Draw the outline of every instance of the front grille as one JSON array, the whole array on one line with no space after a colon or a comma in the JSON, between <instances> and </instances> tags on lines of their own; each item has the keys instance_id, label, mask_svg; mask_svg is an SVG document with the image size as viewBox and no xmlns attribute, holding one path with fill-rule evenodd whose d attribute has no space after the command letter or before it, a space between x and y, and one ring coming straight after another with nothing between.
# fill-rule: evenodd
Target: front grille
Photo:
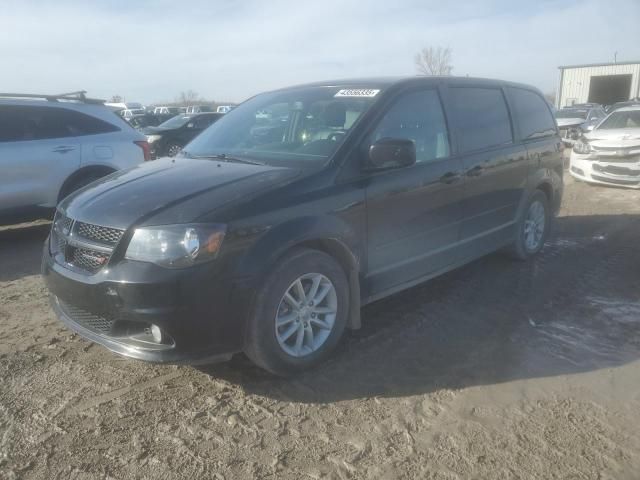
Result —
<instances>
[{"instance_id":1,"label":"front grille","mask_svg":"<svg viewBox=\"0 0 640 480\"><path fill-rule=\"evenodd\" d=\"M640 175L640 170L636 169L631 169L623 167L618 167L613 165L609 165L603 166L597 164L593 164L593 169L599 172L606 173L614 175L629 176L634 177Z\"/></svg>"},{"instance_id":2,"label":"front grille","mask_svg":"<svg viewBox=\"0 0 640 480\"><path fill-rule=\"evenodd\" d=\"M55 256L55 255L64 253L66 246L66 242L65 238L58 233L55 228L51 230L50 245L50 249L51 253Z\"/></svg>"},{"instance_id":3,"label":"front grille","mask_svg":"<svg viewBox=\"0 0 640 480\"><path fill-rule=\"evenodd\" d=\"M86 239L99 243L111 246L114 246L118 243L124 232L123 230L112 228L81 222L77 222L75 231L77 235Z\"/></svg>"},{"instance_id":4,"label":"front grille","mask_svg":"<svg viewBox=\"0 0 640 480\"><path fill-rule=\"evenodd\" d=\"M591 160L599 161L605 163L612 163L633 164L640 163L640 156L628 156L624 157L610 156L594 153L590 159Z\"/></svg>"},{"instance_id":5,"label":"front grille","mask_svg":"<svg viewBox=\"0 0 640 480\"><path fill-rule=\"evenodd\" d=\"M96 333L107 334L111 332L115 320L93 314L85 310L68 304L58 299L58 304L65 315L75 322Z\"/></svg>"},{"instance_id":6,"label":"front grille","mask_svg":"<svg viewBox=\"0 0 640 480\"><path fill-rule=\"evenodd\" d=\"M639 181L637 180L626 180L607 177L603 177L595 175L592 174L591 176L593 180L594 180L620 185L639 185Z\"/></svg>"},{"instance_id":7,"label":"front grille","mask_svg":"<svg viewBox=\"0 0 640 480\"><path fill-rule=\"evenodd\" d=\"M54 221L54 226L57 226L59 231L68 234L71 230L72 225L74 220L61 214L56 214Z\"/></svg>"},{"instance_id":8,"label":"front grille","mask_svg":"<svg viewBox=\"0 0 640 480\"><path fill-rule=\"evenodd\" d=\"M77 267L88 271L92 273L99 271L102 267L106 265L111 255L94 250L75 247L70 247L70 251L66 254L69 259L69 263Z\"/></svg>"},{"instance_id":9,"label":"front grille","mask_svg":"<svg viewBox=\"0 0 640 480\"><path fill-rule=\"evenodd\" d=\"M59 263L91 274L95 274L107 265L113 250L124 234L124 230L76 221L57 211L51 233L50 250Z\"/></svg>"},{"instance_id":10,"label":"front grille","mask_svg":"<svg viewBox=\"0 0 640 480\"><path fill-rule=\"evenodd\" d=\"M50 242L50 248L53 255L64 254L67 243L66 238L71 232L73 221L71 218L65 216L58 212L56 212L52 226Z\"/></svg>"}]
</instances>

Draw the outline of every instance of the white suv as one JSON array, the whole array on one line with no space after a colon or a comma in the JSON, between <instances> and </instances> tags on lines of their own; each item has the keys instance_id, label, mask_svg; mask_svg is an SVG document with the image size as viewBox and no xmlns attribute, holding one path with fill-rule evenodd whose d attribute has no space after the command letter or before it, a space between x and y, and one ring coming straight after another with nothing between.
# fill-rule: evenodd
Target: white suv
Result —
<instances>
[{"instance_id":1,"label":"white suv","mask_svg":"<svg viewBox=\"0 0 640 480\"><path fill-rule=\"evenodd\" d=\"M45 217L51 213L59 201L72 192L99 178L116 171L134 166L150 159L148 144L145 137L103 105L102 101L87 99L82 91L77 93L54 96L44 96L17 94L0 94L0 224L5 224Z\"/></svg>"}]
</instances>

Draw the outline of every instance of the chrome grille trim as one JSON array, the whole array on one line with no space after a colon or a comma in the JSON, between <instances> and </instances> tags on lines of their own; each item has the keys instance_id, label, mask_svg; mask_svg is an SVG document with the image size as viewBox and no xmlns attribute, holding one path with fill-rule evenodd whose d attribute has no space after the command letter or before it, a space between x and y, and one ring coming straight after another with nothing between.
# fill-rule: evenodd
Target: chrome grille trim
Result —
<instances>
[{"instance_id":1,"label":"chrome grille trim","mask_svg":"<svg viewBox=\"0 0 640 480\"><path fill-rule=\"evenodd\" d=\"M93 273L98 271L107 264L110 256L107 254L102 254L93 250L91 250L80 248L73 248L70 254L70 263L75 266Z\"/></svg>"},{"instance_id":2,"label":"chrome grille trim","mask_svg":"<svg viewBox=\"0 0 640 480\"><path fill-rule=\"evenodd\" d=\"M89 240L93 243L104 244L112 247L116 245L124 234L124 230L107 227L81 222L76 222L74 233L78 236Z\"/></svg>"},{"instance_id":3,"label":"chrome grille trim","mask_svg":"<svg viewBox=\"0 0 640 480\"><path fill-rule=\"evenodd\" d=\"M67 240L67 244L74 247L79 248L83 248L97 251L98 252L106 254L110 254L113 252L113 248L91 242L80 240L75 237L68 237Z\"/></svg>"},{"instance_id":4,"label":"chrome grille trim","mask_svg":"<svg viewBox=\"0 0 640 480\"><path fill-rule=\"evenodd\" d=\"M124 234L124 230L81 222L66 216L60 212L56 212L51 234L50 248L53 255L57 258L59 263L63 264L69 268L94 275L107 265L114 249Z\"/></svg>"}]
</instances>

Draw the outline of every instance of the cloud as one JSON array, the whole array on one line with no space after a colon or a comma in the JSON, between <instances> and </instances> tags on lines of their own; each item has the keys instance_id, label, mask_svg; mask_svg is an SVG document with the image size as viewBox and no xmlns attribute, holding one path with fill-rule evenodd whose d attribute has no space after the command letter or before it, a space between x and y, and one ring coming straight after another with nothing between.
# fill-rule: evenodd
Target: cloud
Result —
<instances>
[{"instance_id":1,"label":"cloud","mask_svg":"<svg viewBox=\"0 0 640 480\"><path fill-rule=\"evenodd\" d=\"M636 42L640 3L635 0L609 0L518 2L500 0L465 2L371 0L367 2L337 0L302 2L293 0L207 1L83 1L61 0L57 2L5 0L0 21L0 55L3 90L54 92L85 88L94 96L124 95L127 99L149 102L173 99L182 90L193 89L209 99L238 101L262 90L309 81L346 77L415 74L413 55L425 45L449 45L453 50L454 74L508 79L529 83L549 92L556 87L558 65L610 61L617 50L619 59L640 60L640 44Z\"/></svg>"}]
</instances>

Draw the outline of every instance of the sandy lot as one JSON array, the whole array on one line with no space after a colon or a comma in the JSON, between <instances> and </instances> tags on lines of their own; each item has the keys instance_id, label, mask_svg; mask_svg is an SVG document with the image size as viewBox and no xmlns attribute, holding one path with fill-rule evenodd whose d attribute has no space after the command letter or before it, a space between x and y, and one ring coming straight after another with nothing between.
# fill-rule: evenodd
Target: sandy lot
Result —
<instances>
[{"instance_id":1,"label":"sandy lot","mask_svg":"<svg viewBox=\"0 0 640 480\"><path fill-rule=\"evenodd\" d=\"M48 226L38 225L0 230L0 478L85 479L261 478L394 479L639 479L640 471L640 192L576 184L569 179L562 211L543 254L530 263L515 263L497 253L428 283L369 306L363 310L363 329L349 334L329 364L293 380L273 379L240 356L228 363L202 368L160 366L122 359L66 330L51 313L39 272L40 251Z\"/></svg>"}]
</instances>

